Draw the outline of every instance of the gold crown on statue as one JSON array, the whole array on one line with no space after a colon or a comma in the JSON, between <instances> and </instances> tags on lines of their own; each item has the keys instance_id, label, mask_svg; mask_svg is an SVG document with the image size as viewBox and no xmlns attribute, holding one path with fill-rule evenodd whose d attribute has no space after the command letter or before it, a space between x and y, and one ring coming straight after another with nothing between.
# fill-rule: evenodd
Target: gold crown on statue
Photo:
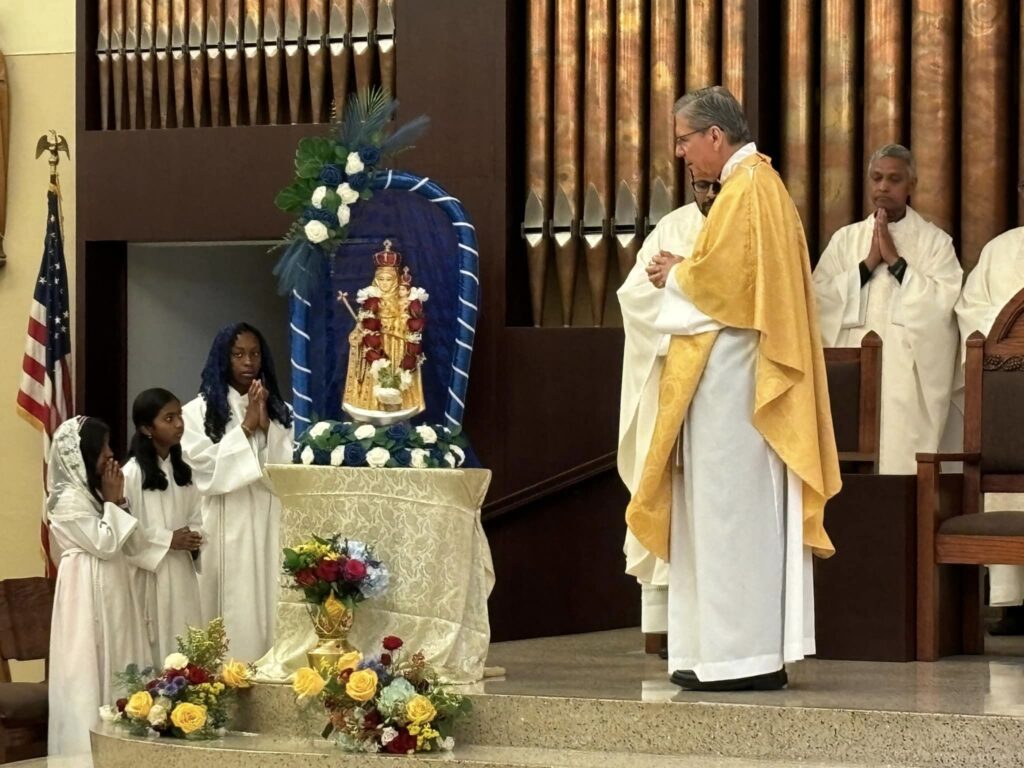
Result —
<instances>
[{"instance_id":1,"label":"gold crown on statue","mask_svg":"<svg viewBox=\"0 0 1024 768\"><path fill-rule=\"evenodd\" d=\"M373 256L376 267L393 267L397 268L401 262L401 255L392 249L392 242L386 239L383 244L384 250L377 253Z\"/></svg>"}]
</instances>

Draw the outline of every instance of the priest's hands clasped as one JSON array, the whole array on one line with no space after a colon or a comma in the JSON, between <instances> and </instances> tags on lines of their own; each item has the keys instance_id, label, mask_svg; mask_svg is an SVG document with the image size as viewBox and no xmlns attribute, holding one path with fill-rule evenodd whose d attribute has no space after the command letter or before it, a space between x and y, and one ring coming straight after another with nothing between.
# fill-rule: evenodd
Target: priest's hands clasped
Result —
<instances>
[{"instance_id":1,"label":"priest's hands clasped","mask_svg":"<svg viewBox=\"0 0 1024 768\"><path fill-rule=\"evenodd\" d=\"M200 533L191 530L187 527L183 527L173 531L170 545L170 549L175 550L182 550L192 552L198 551L202 544L202 537Z\"/></svg>"},{"instance_id":2,"label":"priest's hands clasped","mask_svg":"<svg viewBox=\"0 0 1024 768\"><path fill-rule=\"evenodd\" d=\"M660 289L665 287L669 273L674 266L684 259L667 251L662 250L652 258L645 270L650 281L655 287Z\"/></svg>"}]
</instances>

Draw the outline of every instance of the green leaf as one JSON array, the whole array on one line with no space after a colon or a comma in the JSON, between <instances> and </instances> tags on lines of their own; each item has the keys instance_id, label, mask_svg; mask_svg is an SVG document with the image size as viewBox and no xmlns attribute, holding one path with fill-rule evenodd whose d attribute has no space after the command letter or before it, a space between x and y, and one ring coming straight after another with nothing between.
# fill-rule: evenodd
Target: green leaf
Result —
<instances>
[{"instance_id":1,"label":"green leaf","mask_svg":"<svg viewBox=\"0 0 1024 768\"><path fill-rule=\"evenodd\" d=\"M291 213L300 213L309 200L309 196L306 192L304 185L298 182L281 190L277 195L274 202L277 208L283 211Z\"/></svg>"},{"instance_id":2,"label":"green leaf","mask_svg":"<svg viewBox=\"0 0 1024 768\"><path fill-rule=\"evenodd\" d=\"M340 144L336 145L334 153L335 157L335 160L344 163L347 159L349 152L348 148Z\"/></svg>"}]
</instances>

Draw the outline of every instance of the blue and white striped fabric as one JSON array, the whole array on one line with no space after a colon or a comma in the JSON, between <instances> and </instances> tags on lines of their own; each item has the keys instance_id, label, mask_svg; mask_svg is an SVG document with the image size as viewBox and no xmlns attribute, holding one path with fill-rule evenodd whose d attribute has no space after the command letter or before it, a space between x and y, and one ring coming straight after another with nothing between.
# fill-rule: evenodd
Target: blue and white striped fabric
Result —
<instances>
[{"instance_id":1,"label":"blue and white striped fabric","mask_svg":"<svg viewBox=\"0 0 1024 768\"><path fill-rule=\"evenodd\" d=\"M459 288L456 334L444 412L445 422L452 428L461 427L464 416L471 358L474 345L480 294L479 269L479 254L475 230L466 211L458 200L428 178L400 171L378 171L370 186L375 190L393 190L413 193L437 206L445 213L451 223L457 244L457 252L451 255L458 260ZM313 390L310 379L311 341L310 301L294 292L291 298L290 324L291 358L296 429L296 435L308 428L313 418ZM353 215L359 216L359 206L355 205Z\"/></svg>"}]
</instances>

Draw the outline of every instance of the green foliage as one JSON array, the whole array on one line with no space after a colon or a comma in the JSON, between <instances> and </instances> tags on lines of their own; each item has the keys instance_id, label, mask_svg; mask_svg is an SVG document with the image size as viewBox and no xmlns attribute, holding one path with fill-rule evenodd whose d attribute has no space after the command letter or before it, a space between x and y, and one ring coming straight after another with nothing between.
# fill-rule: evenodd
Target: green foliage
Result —
<instances>
[{"instance_id":1,"label":"green foliage","mask_svg":"<svg viewBox=\"0 0 1024 768\"><path fill-rule=\"evenodd\" d=\"M177 641L179 651L187 657L191 664L208 669L216 670L220 668L226 656L229 644L223 619L219 617L210 622L206 628L187 627L184 635L178 636Z\"/></svg>"}]
</instances>

